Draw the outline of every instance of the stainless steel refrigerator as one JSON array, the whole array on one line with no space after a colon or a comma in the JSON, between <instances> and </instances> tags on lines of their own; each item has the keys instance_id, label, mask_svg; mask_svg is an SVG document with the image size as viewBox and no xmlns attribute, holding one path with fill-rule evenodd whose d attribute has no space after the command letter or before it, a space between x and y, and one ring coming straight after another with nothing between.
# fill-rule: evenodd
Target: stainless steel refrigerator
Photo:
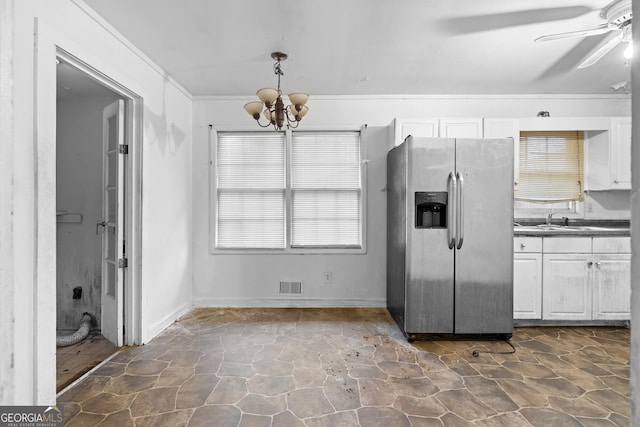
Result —
<instances>
[{"instance_id":1,"label":"stainless steel refrigerator","mask_svg":"<svg viewBox=\"0 0 640 427\"><path fill-rule=\"evenodd\" d=\"M485 335L511 337L513 327L513 139L491 139L416 138L409 136L404 142L389 152L387 158L387 307L400 328L410 340L418 338L420 334L442 334Z\"/></svg>"}]
</instances>

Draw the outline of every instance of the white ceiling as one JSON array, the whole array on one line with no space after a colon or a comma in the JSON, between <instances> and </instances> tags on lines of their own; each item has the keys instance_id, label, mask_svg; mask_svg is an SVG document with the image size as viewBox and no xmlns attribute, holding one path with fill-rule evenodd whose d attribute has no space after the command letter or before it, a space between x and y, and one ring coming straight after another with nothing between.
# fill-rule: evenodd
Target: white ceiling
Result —
<instances>
[{"instance_id":1,"label":"white ceiling","mask_svg":"<svg viewBox=\"0 0 640 427\"><path fill-rule=\"evenodd\" d=\"M612 37L612 33L584 38L565 39L534 44L532 40L541 35L590 28L603 23L599 12L610 0L227 0L83 0L93 9L190 92L194 95L253 95L258 88L276 85L270 53L279 50L290 55L283 65L282 89L284 93L301 91L316 95L451 94L600 94L623 93L625 88L613 89L612 85L629 80L629 68L622 56L623 46L618 46L594 66L578 70L577 65L595 49Z\"/></svg>"},{"instance_id":2,"label":"white ceiling","mask_svg":"<svg viewBox=\"0 0 640 427\"><path fill-rule=\"evenodd\" d=\"M57 100L77 98L116 98L119 96L84 73L71 65L59 60L57 67Z\"/></svg>"}]
</instances>

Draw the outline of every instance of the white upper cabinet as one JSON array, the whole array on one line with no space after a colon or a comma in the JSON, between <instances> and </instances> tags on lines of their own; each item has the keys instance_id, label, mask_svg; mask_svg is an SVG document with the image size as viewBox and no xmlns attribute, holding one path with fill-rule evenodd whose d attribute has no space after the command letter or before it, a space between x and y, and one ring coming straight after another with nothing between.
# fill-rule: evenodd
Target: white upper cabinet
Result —
<instances>
[{"instance_id":1,"label":"white upper cabinet","mask_svg":"<svg viewBox=\"0 0 640 427\"><path fill-rule=\"evenodd\" d=\"M390 125L389 149L401 144L409 134L415 137L471 138L496 138L511 137L514 141L514 184L519 182L519 143L520 131L533 131L576 130L584 132L585 144L585 190L610 190L631 188L631 117L553 117L537 118L429 118L411 119L395 118Z\"/></svg>"},{"instance_id":2,"label":"white upper cabinet","mask_svg":"<svg viewBox=\"0 0 640 427\"><path fill-rule=\"evenodd\" d=\"M616 117L611 119L611 137L609 154L610 164L609 170L611 187L619 189L631 189L631 141L632 137L631 133L632 129L630 117Z\"/></svg>"},{"instance_id":3,"label":"white upper cabinet","mask_svg":"<svg viewBox=\"0 0 640 427\"><path fill-rule=\"evenodd\" d=\"M483 120L480 118L476 119L472 118L457 118L453 119L440 119L440 137L449 138L483 138Z\"/></svg>"},{"instance_id":4,"label":"white upper cabinet","mask_svg":"<svg viewBox=\"0 0 640 427\"><path fill-rule=\"evenodd\" d=\"M391 143L389 149L401 144L407 136L422 137L479 138L483 138L483 119L479 118L467 118L445 119L432 118L416 119L409 119L395 118L390 126L390 135Z\"/></svg>"},{"instance_id":5,"label":"white upper cabinet","mask_svg":"<svg viewBox=\"0 0 640 427\"><path fill-rule=\"evenodd\" d=\"M439 119L403 119L395 118L390 126L391 138L392 143L390 149L401 144L407 136L411 135L415 137L439 137Z\"/></svg>"},{"instance_id":6,"label":"white upper cabinet","mask_svg":"<svg viewBox=\"0 0 640 427\"><path fill-rule=\"evenodd\" d=\"M609 126L608 131L600 131L585 132L586 174L587 190L606 190L631 189L631 117L614 117L609 119Z\"/></svg>"},{"instance_id":7,"label":"white upper cabinet","mask_svg":"<svg viewBox=\"0 0 640 427\"><path fill-rule=\"evenodd\" d=\"M519 180L519 152L520 120L512 118L484 118L484 138L500 138L509 137L513 138L514 144L514 184L517 184Z\"/></svg>"}]
</instances>

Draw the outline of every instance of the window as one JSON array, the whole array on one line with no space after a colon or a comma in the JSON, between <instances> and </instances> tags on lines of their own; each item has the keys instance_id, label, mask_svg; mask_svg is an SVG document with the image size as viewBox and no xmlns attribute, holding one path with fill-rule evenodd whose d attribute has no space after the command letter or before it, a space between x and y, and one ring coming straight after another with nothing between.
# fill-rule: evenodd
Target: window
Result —
<instances>
[{"instance_id":1,"label":"window","mask_svg":"<svg viewBox=\"0 0 640 427\"><path fill-rule=\"evenodd\" d=\"M359 249L363 247L362 241L363 217L362 210L363 200L360 132L217 132L214 169L216 210L215 227L215 249L276 249L293 251L311 249Z\"/></svg>"},{"instance_id":2,"label":"window","mask_svg":"<svg viewBox=\"0 0 640 427\"><path fill-rule=\"evenodd\" d=\"M311 246L316 247L330 246L359 247L361 239L360 233L361 203L360 143L359 134L353 133L344 134L322 133L292 133L291 165L292 217L291 245L295 247Z\"/></svg>"},{"instance_id":3,"label":"window","mask_svg":"<svg viewBox=\"0 0 640 427\"><path fill-rule=\"evenodd\" d=\"M567 206L573 202L584 200L583 185L584 181L583 172L583 137L582 132L574 131L563 131L561 132L520 132L520 179L515 192L515 198L520 201L549 204L549 207Z\"/></svg>"},{"instance_id":4,"label":"window","mask_svg":"<svg viewBox=\"0 0 640 427\"><path fill-rule=\"evenodd\" d=\"M283 133L266 133L262 134L250 133L219 133L217 140L217 168L217 195L216 248L283 248L285 244L285 213L285 139Z\"/></svg>"}]
</instances>

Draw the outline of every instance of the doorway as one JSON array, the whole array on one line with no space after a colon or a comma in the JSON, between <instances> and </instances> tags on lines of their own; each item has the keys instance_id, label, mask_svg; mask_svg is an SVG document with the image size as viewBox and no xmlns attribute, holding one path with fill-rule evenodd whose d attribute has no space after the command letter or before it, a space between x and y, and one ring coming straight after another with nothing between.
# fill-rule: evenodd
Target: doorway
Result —
<instances>
[{"instance_id":1,"label":"doorway","mask_svg":"<svg viewBox=\"0 0 640 427\"><path fill-rule=\"evenodd\" d=\"M57 314L56 325L58 340L57 357L56 387L59 391L103 361L124 344L125 325L124 294L126 260L125 194L127 186L125 140L127 133L125 120L126 98L103 85L63 58L58 58L56 70L56 291Z\"/></svg>"}]
</instances>

